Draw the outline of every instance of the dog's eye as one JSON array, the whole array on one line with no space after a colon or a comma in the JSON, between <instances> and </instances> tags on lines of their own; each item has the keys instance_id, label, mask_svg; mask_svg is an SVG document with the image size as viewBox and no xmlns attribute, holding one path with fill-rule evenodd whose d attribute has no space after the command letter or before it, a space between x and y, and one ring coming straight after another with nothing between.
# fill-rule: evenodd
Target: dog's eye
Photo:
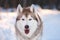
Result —
<instances>
[{"instance_id":1,"label":"dog's eye","mask_svg":"<svg viewBox=\"0 0 60 40\"><path fill-rule=\"evenodd\" d=\"M30 22L32 19L29 19Z\"/></svg>"},{"instance_id":2,"label":"dog's eye","mask_svg":"<svg viewBox=\"0 0 60 40\"><path fill-rule=\"evenodd\" d=\"M23 21L25 20L23 19L22 19Z\"/></svg>"}]
</instances>

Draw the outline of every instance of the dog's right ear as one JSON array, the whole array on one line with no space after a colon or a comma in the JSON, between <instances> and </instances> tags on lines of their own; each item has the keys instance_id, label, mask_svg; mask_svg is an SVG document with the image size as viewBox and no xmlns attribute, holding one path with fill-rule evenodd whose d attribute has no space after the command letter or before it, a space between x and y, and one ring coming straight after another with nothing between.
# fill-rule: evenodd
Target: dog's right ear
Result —
<instances>
[{"instance_id":1,"label":"dog's right ear","mask_svg":"<svg viewBox=\"0 0 60 40\"><path fill-rule=\"evenodd\" d=\"M22 9L23 9L21 5L19 4L18 3L17 10L18 15L21 11L22 13Z\"/></svg>"},{"instance_id":2,"label":"dog's right ear","mask_svg":"<svg viewBox=\"0 0 60 40\"><path fill-rule=\"evenodd\" d=\"M34 7L33 3L30 7L30 11L33 12L34 12Z\"/></svg>"}]
</instances>

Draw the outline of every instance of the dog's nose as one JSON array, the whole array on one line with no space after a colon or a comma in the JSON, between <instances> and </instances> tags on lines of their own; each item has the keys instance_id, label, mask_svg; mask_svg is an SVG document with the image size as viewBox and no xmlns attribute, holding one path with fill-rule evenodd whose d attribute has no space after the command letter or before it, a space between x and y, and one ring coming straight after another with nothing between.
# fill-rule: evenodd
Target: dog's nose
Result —
<instances>
[{"instance_id":1,"label":"dog's nose","mask_svg":"<svg viewBox=\"0 0 60 40\"><path fill-rule=\"evenodd\" d=\"M28 29L30 27L27 25L25 25L25 28Z\"/></svg>"}]
</instances>

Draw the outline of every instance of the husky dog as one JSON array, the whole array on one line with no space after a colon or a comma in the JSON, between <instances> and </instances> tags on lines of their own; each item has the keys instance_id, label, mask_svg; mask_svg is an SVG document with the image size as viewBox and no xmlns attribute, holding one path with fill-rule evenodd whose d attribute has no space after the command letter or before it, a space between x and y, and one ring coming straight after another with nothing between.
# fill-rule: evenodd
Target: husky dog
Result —
<instances>
[{"instance_id":1,"label":"husky dog","mask_svg":"<svg viewBox=\"0 0 60 40\"><path fill-rule=\"evenodd\" d=\"M40 40L42 36L42 30L43 28L42 21L39 15L37 14L32 6L28 7L26 7L22 8L20 4L19 4L17 8L17 11L18 15L16 19L16 24L15 25L17 26L15 26L17 38L17 40Z\"/></svg>"}]
</instances>

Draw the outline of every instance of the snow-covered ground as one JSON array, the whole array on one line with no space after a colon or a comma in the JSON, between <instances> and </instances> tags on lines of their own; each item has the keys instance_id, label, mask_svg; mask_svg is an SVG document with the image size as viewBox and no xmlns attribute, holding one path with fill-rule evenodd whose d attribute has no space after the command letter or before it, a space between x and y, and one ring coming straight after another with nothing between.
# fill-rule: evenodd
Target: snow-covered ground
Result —
<instances>
[{"instance_id":1,"label":"snow-covered ground","mask_svg":"<svg viewBox=\"0 0 60 40\"><path fill-rule=\"evenodd\" d=\"M0 12L0 40L16 40L15 30L14 26L15 24L16 14L14 13L15 14L7 12L6 13L4 12Z\"/></svg>"},{"instance_id":2,"label":"snow-covered ground","mask_svg":"<svg viewBox=\"0 0 60 40\"><path fill-rule=\"evenodd\" d=\"M43 32L43 38L41 39L46 40L60 40L60 14L56 14L58 15L50 15L46 16L42 19L44 19L43 22L44 26L43 29L44 27Z\"/></svg>"},{"instance_id":3,"label":"snow-covered ground","mask_svg":"<svg viewBox=\"0 0 60 40\"><path fill-rule=\"evenodd\" d=\"M44 13L40 15L43 17L41 17L43 21L43 33L42 40L60 40L60 11L55 10L51 10L47 9L49 10L45 9L44 10L40 10L41 13ZM15 13L17 12L0 12L0 40L16 40L15 29L14 27L17 14Z\"/></svg>"}]
</instances>

